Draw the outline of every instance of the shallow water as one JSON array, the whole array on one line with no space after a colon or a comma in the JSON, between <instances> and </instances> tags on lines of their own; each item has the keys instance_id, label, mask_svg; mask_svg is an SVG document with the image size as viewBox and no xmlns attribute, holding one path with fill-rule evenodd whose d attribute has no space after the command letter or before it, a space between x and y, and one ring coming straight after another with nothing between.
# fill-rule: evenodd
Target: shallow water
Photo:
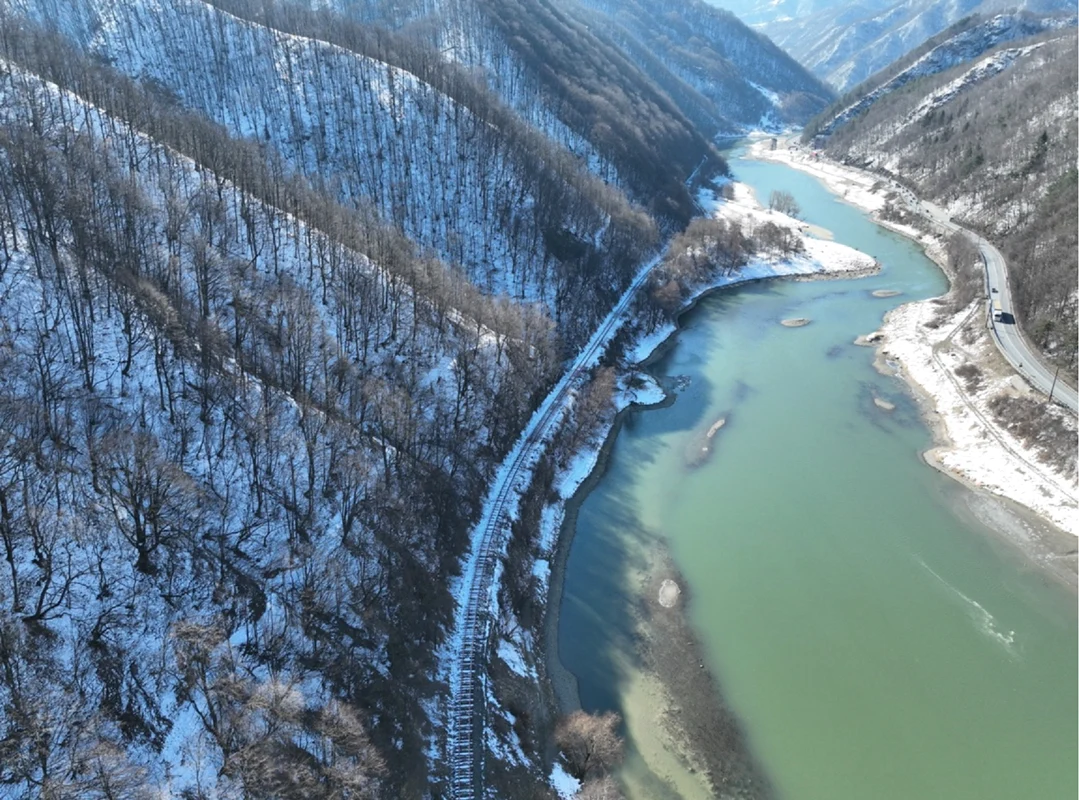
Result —
<instances>
[{"instance_id":1,"label":"shallow water","mask_svg":"<svg viewBox=\"0 0 1079 800\"><path fill-rule=\"evenodd\" d=\"M855 336L877 329L888 308L944 291L945 279L914 243L875 226L862 212L838 201L813 178L780 165L732 159L734 174L764 197L779 187L794 193L806 219L883 262L882 274L862 280L759 283L714 295L685 317L674 347L649 369L666 384L681 387L670 407L631 412L614 445L606 473L582 505L566 571L558 649L564 665L577 676L584 707L622 711L631 748L622 775L630 798L707 797L701 783L657 732L658 681L641 670L639 643L642 584L657 554L667 549L687 583L690 618L728 704L741 716L755 756L782 799L829 800L1076 798L1077 794L1077 638L1074 594L1051 580L962 510L967 490L926 466L919 457L931 440L905 387L872 369L873 350L853 346ZM728 422L715 436L711 458L694 470L685 465L694 443L722 415ZM809 317L813 323L793 330L778 323L790 317ZM876 289L902 289L900 297L872 298ZM874 396L896 404L892 413L876 407Z\"/></svg>"}]
</instances>

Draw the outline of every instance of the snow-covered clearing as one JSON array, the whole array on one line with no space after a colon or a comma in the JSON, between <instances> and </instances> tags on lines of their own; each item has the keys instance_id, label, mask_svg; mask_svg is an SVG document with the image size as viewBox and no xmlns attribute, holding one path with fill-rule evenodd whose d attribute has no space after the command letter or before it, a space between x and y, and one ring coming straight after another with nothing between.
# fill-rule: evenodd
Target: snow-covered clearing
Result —
<instances>
[{"instance_id":1,"label":"snow-covered clearing","mask_svg":"<svg viewBox=\"0 0 1079 800\"><path fill-rule=\"evenodd\" d=\"M974 314L976 325L984 321L984 305L980 300L958 312L937 328L926 326L940 311L931 301L911 302L888 313L883 329L885 337L880 354L899 363L902 376L929 398L939 418L932 426L937 445L925 455L928 462L964 481L1024 505L1073 535L1079 535L1079 488L1075 480L1038 460L1032 450L996 423L987 402L1001 392L1018 395L1032 394L1027 384L1007 367L997 371L978 391L968 391L954 370L966 363L986 363L996 352L983 329L974 341L960 346L959 328ZM1047 406L1045 412L1068 418L1067 412L1056 406Z\"/></svg>"},{"instance_id":2,"label":"snow-covered clearing","mask_svg":"<svg viewBox=\"0 0 1079 800\"><path fill-rule=\"evenodd\" d=\"M1003 430L984 405L998 391L985 391L972 398L952 373L962 362L935 357L933 348L948 338L968 312L964 310L934 330L924 324L937 314L931 299L907 304L891 312L885 321L883 354L902 363L901 375L917 390L922 391L933 412L939 416L939 424L931 425L938 445L927 454L927 460L951 476L1022 504L1073 535L1079 535L1076 482L1039 462L1032 449ZM872 174L815 158L804 150L768 149L766 142L757 142L750 151L754 158L777 161L815 176L832 191L860 209L875 215L883 207L888 187ZM878 217L877 221L928 246L935 240L910 228L882 222ZM1027 388L1024 380L1009 368L999 380L1018 393ZM994 351L981 346L971 349L971 358L983 364Z\"/></svg>"}]
</instances>

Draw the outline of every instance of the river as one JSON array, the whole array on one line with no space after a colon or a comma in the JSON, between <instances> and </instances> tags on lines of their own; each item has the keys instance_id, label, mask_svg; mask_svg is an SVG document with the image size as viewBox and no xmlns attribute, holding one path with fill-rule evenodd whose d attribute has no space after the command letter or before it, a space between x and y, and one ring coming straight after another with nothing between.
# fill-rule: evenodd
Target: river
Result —
<instances>
[{"instance_id":1,"label":"river","mask_svg":"<svg viewBox=\"0 0 1079 800\"><path fill-rule=\"evenodd\" d=\"M1073 800L1077 795L1077 646L1075 596L981 522L986 501L927 466L920 458L931 438L906 387L872 368L873 351L852 345L855 336L878 329L884 312L902 302L941 294L947 281L914 243L875 225L864 213L839 201L813 178L782 165L735 158L734 175L765 197L775 188L793 193L806 221L832 231L836 239L879 258L881 274L861 280L760 283L713 294L685 317L673 345L647 369L675 394L672 404L627 413L600 477L581 504L565 573L557 644L562 664L576 677L585 709L617 709L626 720L627 758L620 776L631 800L709 797L680 747L661 733L664 676L649 669L646 594L653 591L657 564L668 558L685 583L688 621L725 703L740 719L751 751L779 797L794 800L1010 800L1026 798ZM715 435L712 457L694 469L686 465L696 441L721 416L728 421ZM778 322L794 316L813 320L806 328L784 328ZM903 292L887 300L870 296L878 288ZM874 397L893 403L892 412L878 407Z\"/></svg>"}]
</instances>

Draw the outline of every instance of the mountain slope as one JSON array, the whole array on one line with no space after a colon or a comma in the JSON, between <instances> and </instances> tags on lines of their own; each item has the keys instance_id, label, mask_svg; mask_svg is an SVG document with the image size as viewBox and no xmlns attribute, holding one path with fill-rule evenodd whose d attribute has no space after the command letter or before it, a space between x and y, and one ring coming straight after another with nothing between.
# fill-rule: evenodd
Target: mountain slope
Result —
<instances>
[{"instance_id":1,"label":"mountain slope","mask_svg":"<svg viewBox=\"0 0 1079 800\"><path fill-rule=\"evenodd\" d=\"M415 241L462 268L484 290L544 301L565 325L569 342L585 334L599 309L622 289L634 265L657 240L654 223L586 171L585 165L539 138L549 157L532 136L506 136L489 121L501 112L476 103L477 113L409 71L317 38L302 36L240 18L199 0L171 0L155 4L113 4L98 0L79 0L82 13L76 17L63 8L34 7L35 14L57 25L91 53L138 80L158 85L237 135L257 139L283 156L288 164L331 189L342 201L368 200Z\"/></svg>"},{"instance_id":2,"label":"mountain slope","mask_svg":"<svg viewBox=\"0 0 1079 800\"><path fill-rule=\"evenodd\" d=\"M1076 17L1038 17L1023 13L998 15L988 18L975 16L966 19L933 38L868 79L808 123L802 135L805 141L818 134L827 135L865 111L880 98L903 87L911 81L945 71L957 65L970 62L999 45L1050 31L1076 27Z\"/></svg>"},{"instance_id":3,"label":"mountain slope","mask_svg":"<svg viewBox=\"0 0 1079 800\"><path fill-rule=\"evenodd\" d=\"M1001 45L940 73L912 77L898 90L878 94L854 116L842 115L823 145L833 157L894 175L916 187L917 193L943 205L962 224L980 231L1000 248L1007 259L1017 315L1027 335L1051 358L1072 369L1076 363L1077 204L1076 155L1078 145L1076 85L1079 79L1076 30L1071 28Z\"/></svg>"},{"instance_id":4,"label":"mountain slope","mask_svg":"<svg viewBox=\"0 0 1079 800\"><path fill-rule=\"evenodd\" d=\"M421 298L416 276L437 271L358 213L303 200L303 185L268 172L265 186L318 224L261 201L211 167L244 164L244 179L255 183L253 151L184 115L154 114L157 135L184 145L190 156L159 144L102 108L4 61L0 63L0 310L0 534L10 562L0 589L4 665L0 689L5 714L0 773L5 784L77 797L123 785L131 797L203 787L273 786L272 763L290 771L301 786L327 785L368 797L384 776L379 752L420 760L427 725L420 701L435 691L423 677L450 607L445 588L488 473L527 412L530 391L544 380L534 369L551 352L550 327L475 296L466 315L451 306L451 276L437 281L450 291ZM99 73L81 86L132 118L152 111L153 99ZM66 64L82 77L95 71L67 53ZM512 338L481 324L472 314L513 330ZM20 53L7 28L3 57ZM44 59L48 37L26 43ZM324 735L332 750L308 749ZM391 786L409 778L398 769Z\"/></svg>"},{"instance_id":5,"label":"mountain slope","mask_svg":"<svg viewBox=\"0 0 1079 800\"><path fill-rule=\"evenodd\" d=\"M483 80L509 107L579 153L574 141L586 141L600 158L598 163L589 156L590 166L604 171L604 161L614 166L621 187L657 215L683 225L696 210L684 182L702 164L706 172L726 169L705 135L692 124L661 88L640 71L617 46L597 35L582 21L577 6L543 0L441 0L408 4L373 2L334 2L333 8L358 23L394 29L402 39L424 47Z\"/></svg>"},{"instance_id":6,"label":"mountain slope","mask_svg":"<svg viewBox=\"0 0 1079 800\"><path fill-rule=\"evenodd\" d=\"M610 86L621 86L624 93L648 92L656 85L706 134L738 132L758 125L762 117L803 121L831 93L787 55L727 13L698 1L680 3L676 9L650 0L601 0L520 3L503 0L438 0L389 6L376 0L336 0L334 5L358 19L392 26L411 36L430 39L453 58L479 70L508 103L522 109L534 104L564 110L567 97L558 86L572 84L587 70ZM512 32L506 28L507 21L544 20L542 27L559 41L572 42L572 50L559 54L548 47L540 64L535 61L536 50L517 38L528 27L515 22ZM613 60L593 58L593 53L611 52L613 44L626 55ZM591 64L582 70L580 56L588 57Z\"/></svg>"},{"instance_id":7,"label":"mountain slope","mask_svg":"<svg viewBox=\"0 0 1079 800\"><path fill-rule=\"evenodd\" d=\"M770 41L747 27L732 15L695 0L688 0L675 7L653 0L584 0L583 4L594 12L590 19L629 52L652 78L665 88L702 129L730 135L752 127L802 123L831 98L831 91Z\"/></svg>"},{"instance_id":8,"label":"mountain slope","mask_svg":"<svg viewBox=\"0 0 1079 800\"><path fill-rule=\"evenodd\" d=\"M863 0L852 4L836 3L825 6L780 4L766 12L758 10L757 27L817 75L840 91L848 90L950 26L973 14L988 16L1001 12L1013 13L1023 11L1039 14L1054 12L1074 13L1075 4L1058 0L1027 0L1020 2L1005 0L949 0L943 3L930 0L902 0L898 3L879 0Z\"/></svg>"}]
</instances>

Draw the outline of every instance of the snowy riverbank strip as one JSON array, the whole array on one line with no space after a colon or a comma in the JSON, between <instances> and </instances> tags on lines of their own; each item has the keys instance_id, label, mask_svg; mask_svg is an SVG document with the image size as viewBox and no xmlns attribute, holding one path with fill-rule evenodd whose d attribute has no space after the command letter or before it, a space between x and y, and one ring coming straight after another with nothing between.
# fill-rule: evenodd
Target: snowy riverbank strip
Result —
<instances>
[{"instance_id":1,"label":"snowy riverbank strip","mask_svg":"<svg viewBox=\"0 0 1079 800\"><path fill-rule=\"evenodd\" d=\"M539 542L540 555L532 571L539 578L541 598L546 604L549 616L556 620L561 596L551 592L551 575L560 547L568 543L559 542L568 503L577 493L596 467L605 443L614 427L619 414L632 406L654 405L663 401L667 395L651 376L637 371L677 330L677 320L664 323L653 331L638 335L627 348L625 355L627 369L620 375L610 414L604 424L593 433L590 445L577 453L557 471L552 487L558 498L542 512ZM802 236L804 252L785 257L757 258L730 275L720 275L696 287L683 303L683 312L714 291L755 281L780 278L853 278L875 273L880 267L871 256L838 243ZM738 222L750 228L767 221L799 231L803 226L796 220L762 208L748 188L741 184L729 184L731 199L721 199L705 191L698 199L709 215ZM537 671L529 666L541 657L530 633L514 623L512 633L499 640L498 655L517 674L535 677ZM557 623L548 627L546 651L549 677L556 682L561 671L551 632ZM506 727L512 740L497 743L498 751L520 753L520 747L510 725ZM554 788L565 798L565 786L552 781ZM555 694L567 694L564 687Z\"/></svg>"},{"instance_id":2,"label":"snowy riverbank strip","mask_svg":"<svg viewBox=\"0 0 1079 800\"><path fill-rule=\"evenodd\" d=\"M482 756L477 767L473 725L477 698L486 696L485 680L482 690L477 685L486 673L484 664L492 619L497 618L498 577L508 541L510 527L518 512L521 493L528 487L534 469L566 412L571 407L576 389L599 360L611 340L628 318L628 309L661 257L657 256L646 264L531 418L491 483L481 517L473 533L470 548L463 562L462 573L451 588L456 606L453 631L439 654L439 675L449 686L449 706L439 715L445 722L447 759L450 770L452 796L459 799L482 796L482 788L475 785L482 775ZM436 741L428 748L432 767L438 754Z\"/></svg>"},{"instance_id":3,"label":"snowy riverbank strip","mask_svg":"<svg viewBox=\"0 0 1079 800\"><path fill-rule=\"evenodd\" d=\"M877 351L885 358L897 363L899 373L921 399L936 444L925 456L927 462L952 477L1023 505L1066 532L1079 537L1079 485L1075 479L1040 461L1032 448L1014 437L996 421L987 404L993 395L1003 392L1019 396L1032 391L1012 369L1000 363L990 342L986 348L983 336L962 346L963 359L954 345L958 330L976 309L964 309L934 327L927 325L941 311L931 299L904 304L887 314L882 327L883 339ZM815 176L842 199L871 214L877 223L916 240L946 273L938 240L907 226L897 225L878 218L888 189L878 177L864 171L813 158L806 150L790 151L782 144L773 152L763 140L750 147L751 157L775 161ZM965 363L974 363L991 374L981 390L969 390L953 371ZM1055 406L1047 406L1044 413L1053 414L1075 426L1075 418Z\"/></svg>"}]
</instances>

